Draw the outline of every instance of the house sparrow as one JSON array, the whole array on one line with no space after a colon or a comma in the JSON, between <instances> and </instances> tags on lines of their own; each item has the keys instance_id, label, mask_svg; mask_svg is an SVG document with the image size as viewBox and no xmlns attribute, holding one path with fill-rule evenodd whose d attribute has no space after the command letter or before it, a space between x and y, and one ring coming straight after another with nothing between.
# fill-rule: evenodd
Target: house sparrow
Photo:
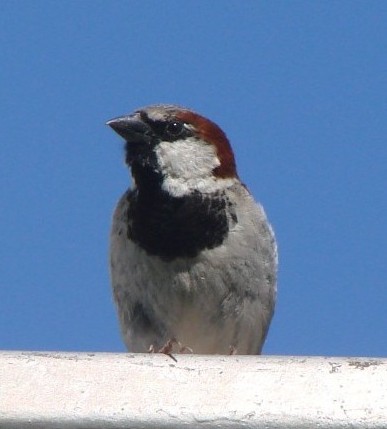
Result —
<instances>
[{"instance_id":1,"label":"house sparrow","mask_svg":"<svg viewBox=\"0 0 387 429\"><path fill-rule=\"evenodd\" d=\"M273 313L276 296L277 253L275 238L262 207L256 203L246 187L238 178L233 152L226 135L216 124L191 110L173 105L152 105L106 122L112 129L125 139L126 162L132 173L134 185L119 200L113 216L110 253L112 287L125 343L130 352L146 352L150 348L161 351L176 341L188 347L196 354L230 354L230 350L238 354L260 354Z\"/></svg>"}]
</instances>

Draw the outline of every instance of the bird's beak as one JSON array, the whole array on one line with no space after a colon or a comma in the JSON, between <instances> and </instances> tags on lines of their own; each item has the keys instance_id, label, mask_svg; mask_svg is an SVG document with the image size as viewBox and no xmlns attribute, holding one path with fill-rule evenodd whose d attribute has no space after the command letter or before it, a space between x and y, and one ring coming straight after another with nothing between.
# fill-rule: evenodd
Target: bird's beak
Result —
<instances>
[{"instance_id":1,"label":"bird's beak","mask_svg":"<svg viewBox=\"0 0 387 429\"><path fill-rule=\"evenodd\" d=\"M135 141L147 134L149 130L149 126L140 119L139 115L135 114L134 115L130 115L118 117L110 120L106 122L106 125L110 126L113 130L127 141Z\"/></svg>"}]
</instances>

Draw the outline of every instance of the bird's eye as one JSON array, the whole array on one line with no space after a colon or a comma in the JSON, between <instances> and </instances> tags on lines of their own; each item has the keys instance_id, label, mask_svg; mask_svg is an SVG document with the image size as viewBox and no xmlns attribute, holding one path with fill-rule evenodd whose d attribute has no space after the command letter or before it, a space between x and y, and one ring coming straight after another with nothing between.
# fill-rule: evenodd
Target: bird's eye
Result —
<instances>
[{"instance_id":1,"label":"bird's eye","mask_svg":"<svg viewBox=\"0 0 387 429\"><path fill-rule=\"evenodd\" d=\"M181 134L184 126L182 122L175 121L173 122L169 122L166 127L166 132L170 135L175 137Z\"/></svg>"}]
</instances>

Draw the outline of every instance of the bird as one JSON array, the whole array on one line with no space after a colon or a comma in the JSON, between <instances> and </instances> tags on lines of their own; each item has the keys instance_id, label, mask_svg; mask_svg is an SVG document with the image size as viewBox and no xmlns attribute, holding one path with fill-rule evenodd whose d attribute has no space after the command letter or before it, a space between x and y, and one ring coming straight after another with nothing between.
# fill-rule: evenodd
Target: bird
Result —
<instances>
[{"instance_id":1,"label":"bird","mask_svg":"<svg viewBox=\"0 0 387 429\"><path fill-rule=\"evenodd\" d=\"M232 354L260 355L273 315L277 291L277 272L278 260L276 239L262 206L256 202L245 184L239 179L232 147L226 135L217 124L191 109L171 104L154 104L136 110L132 113L109 120L106 124L125 140L125 161L131 172L132 184L119 200L114 211L110 237L110 272L112 288L123 339L129 352L142 353L153 351L183 353L227 355Z\"/></svg>"}]
</instances>

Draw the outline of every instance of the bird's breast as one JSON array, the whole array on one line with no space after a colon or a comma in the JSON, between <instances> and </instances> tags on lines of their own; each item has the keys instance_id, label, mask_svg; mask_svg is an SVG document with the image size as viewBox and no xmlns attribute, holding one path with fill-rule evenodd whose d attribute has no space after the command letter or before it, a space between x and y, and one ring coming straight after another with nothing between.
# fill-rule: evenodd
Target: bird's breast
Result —
<instances>
[{"instance_id":1,"label":"bird's breast","mask_svg":"<svg viewBox=\"0 0 387 429\"><path fill-rule=\"evenodd\" d=\"M196 257L203 249L211 249L222 244L229 233L229 213L232 208L228 200L220 193L208 196L195 192L182 197L174 197L165 192L160 191L149 195L133 194L129 196L128 223L128 238L136 243L149 254L157 256L166 261L184 257Z\"/></svg>"}]
</instances>

